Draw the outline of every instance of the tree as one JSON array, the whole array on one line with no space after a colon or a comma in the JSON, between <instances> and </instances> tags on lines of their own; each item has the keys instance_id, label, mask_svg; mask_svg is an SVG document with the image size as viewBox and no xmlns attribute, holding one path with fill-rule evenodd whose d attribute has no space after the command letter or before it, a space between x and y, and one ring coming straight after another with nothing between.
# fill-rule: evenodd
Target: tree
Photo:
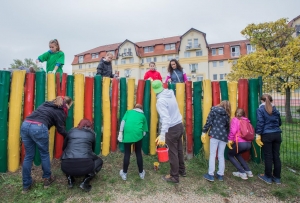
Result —
<instances>
[{"instance_id":1,"label":"tree","mask_svg":"<svg viewBox=\"0 0 300 203\"><path fill-rule=\"evenodd\" d=\"M228 80L234 80L236 81L241 78L255 78L262 75L264 82L264 91L280 90L285 95L286 101L285 105L286 119L287 122L292 122L292 116L290 106L291 90L298 88L300 83L300 37L294 38L292 36L296 29L288 26L288 21L284 17L274 22L255 24L251 24L241 31L242 35L248 39L252 45L256 47L256 51L250 54L241 56L233 66L231 73L227 75Z\"/></svg>"},{"instance_id":2,"label":"tree","mask_svg":"<svg viewBox=\"0 0 300 203\"><path fill-rule=\"evenodd\" d=\"M24 62L22 60L16 59L12 60L15 62L9 65L12 66L9 68L15 69L21 66L23 66L29 68L31 66L33 66L34 70L37 71L39 69L37 65L36 66L36 62L35 64L32 59L28 58L26 58L25 57Z\"/></svg>"}]
</instances>

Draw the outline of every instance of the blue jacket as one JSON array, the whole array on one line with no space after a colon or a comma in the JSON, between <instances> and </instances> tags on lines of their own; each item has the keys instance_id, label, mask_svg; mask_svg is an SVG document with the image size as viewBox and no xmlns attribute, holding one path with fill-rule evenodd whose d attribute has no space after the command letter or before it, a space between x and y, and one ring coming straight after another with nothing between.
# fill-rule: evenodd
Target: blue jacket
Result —
<instances>
[{"instance_id":1,"label":"blue jacket","mask_svg":"<svg viewBox=\"0 0 300 203\"><path fill-rule=\"evenodd\" d=\"M261 135L271 133L280 133L282 132L280 128L281 124L281 120L279 111L277 110L275 106L273 106L272 114L270 116L265 109L265 104L261 104L257 110L257 117L256 134Z\"/></svg>"}]
</instances>

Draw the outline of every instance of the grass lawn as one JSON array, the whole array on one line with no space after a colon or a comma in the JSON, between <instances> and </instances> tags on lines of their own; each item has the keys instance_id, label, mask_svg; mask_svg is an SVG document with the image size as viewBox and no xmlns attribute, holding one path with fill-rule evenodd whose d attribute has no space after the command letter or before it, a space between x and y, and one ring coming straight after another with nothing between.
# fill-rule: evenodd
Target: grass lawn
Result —
<instances>
[{"instance_id":1,"label":"grass lawn","mask_svg":"<svg viewBox=\"0 0 300 203\"><path fill-rule=\"evenodd\" d=\"M57 178L56 182L48 189L43 189L43 185L41 177L42 174L41 167L33 167L33 178L37 181L31 191L25 195L21 194L22 186L22 182L21 169L15 173L0 174L0 196L1 202L126 202L144 202L145 198L152 197L154 201L145 201L150 202L161 200L158 202L176 202L178 198L184 198L184 202L200 202L207 200L206 202L217 202L220 200L227 202L244 202L255 201L266 202L275 201L300 202L300 179L299 172L295 173L289 171L284 165L282 168L282 185L268 185L258 179L256 174L265 172L263 164L256 164L250 161L250 167L255 175L255 177L244 180L232 176L231 173L235 170L229 161L226 161L225 182L216 181L211 183L203 179L202 175L207 172L208 165L201 155L190 160L186 161L187 173L187 177L180 179L180 184L173 184L164 182L160 176L167 174L169 170L169 163L161 163L159 171L155 172L153 169L153 162L157 160L155 156L144 156L144 166L146 173L144 181L139 178L134 153L131 157L131 162L127 177L127 181L123 181L119 175L119 171L122 167L122 163L123 153L110 153L107 157L103 157L104 163L103 168L97 176L91 183L93 187L90 193L83 192L78 186L82 179L77 177L75 188L71 189L67 188L66 178L60 169L60 160L52 160L52 172ZM155 199L160 197L168 197L169 200ZM213 201L213 196L220 199ZM171 201L170 197L175 198ZM194 201L192 198L198 198ZM240 200L237 199L239 195Z\"/></svg>"}]
</instances>

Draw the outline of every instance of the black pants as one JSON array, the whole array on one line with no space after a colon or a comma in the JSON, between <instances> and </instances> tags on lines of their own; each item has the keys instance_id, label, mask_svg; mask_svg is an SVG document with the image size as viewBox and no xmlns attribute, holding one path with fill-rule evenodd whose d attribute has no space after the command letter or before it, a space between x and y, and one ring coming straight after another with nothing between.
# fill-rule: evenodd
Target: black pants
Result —
<instances>
[{"instance_id":1,"label":"black pants","mask_svg":"<svg viewBox=\"0 0 300 203\"><path fill-rule=\"evenodd\" d=\"M245 173L245 171L250 171L250 169L248 165L241 155L244 152L250 149L251 147L251 142L239 142L238 145L238 153L237 151L237 147L235 142L232 146L233 149L231 151L229 148L228 153L228 157L230 161L237 169L240 173Z\"/></svg>"},{"instance_id":2,"label":"black pants","mask_svg":"<svg viewBox=\"0 0 300 203\"><path fill-rule=\"evenodd\" d=\"M272 176L272 175L276 178L281 178L281 169L280 150L280 146L282 141L281 137L281 133L271 133L267 134L263 134L261 137L263 144L262 149L263 149L265 164L265 175L269 178L273 177ZM274 169L272 174L272 167L272 166L274 163Z\"/></svg>"},{"instance_id":3,"label":"black pants","mask_svg":"<svg viewBox=\"0 0 300 203\"><path fill-rule=\"evenodd\" d=\"M179 181L179 173L181 173L181 174L185 172L185 168L183 152L182 139L182 137L184 130L182 122L168 129L168 131L166 134L166 144L168 145L169 149L168 153L169 157L170 169L170 175Z\"/></svg>"},{"instance_id":4,"label":"black pants","mask_svg":"<svg viewBox=\"0 0 300 203\"><path fill-rule=\"evenodd\" d=\"M142 149L141 151L142 145L142 138L140 141L133 143L124 143L124 151L123 168L123 172L126 173L127 173L128 168L130 161L131 149L131 145L134 144L135 144L135 151L137 162L139 173L142 173L143 171L143 166Z\"/></svg>"},{"instance_id":5,"label":"black pants","mask_svg":"<svg viewBox=\"0 0 300 203\"><path fill-rule=\"evenodd\" d=\"M102 159L99 157L92 159L85 159L87 158L81 159L63 159L61 163L61 169L68 177L68 175L73 176L83 176L92 173L97 173L101 170L103 163Z\"/></svg>"}]
</instances>

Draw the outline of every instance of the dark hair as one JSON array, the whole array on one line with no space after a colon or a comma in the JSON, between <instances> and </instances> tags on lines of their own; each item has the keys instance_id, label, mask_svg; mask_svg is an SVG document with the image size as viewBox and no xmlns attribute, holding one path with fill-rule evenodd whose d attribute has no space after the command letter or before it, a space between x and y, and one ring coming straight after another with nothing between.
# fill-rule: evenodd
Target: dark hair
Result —
<instances>
[{"instance_id":1,"label":"dark hair","mask_svg":"<svg viewBox=\"0 0 300 203\"><path fill-rule=\"evenodd\" d=\"M155 67L156 66L155 62L150 62L149 64L149 68L152 63Z\"/></svg>"},{"instance_id":2,"label":"dark hair","mask_svg":"<svg viewBox=\"0 0 300 203\"><path fill-rule=\"evenodd\" d=\"M35 71L33 67L31 67L33 66L29 67L29 72L31 73L35 73Z\"/></svg>"},{"instance_id":3,"label":"dark hair","mask_svg":"<svg viewBox=\"0 0 300 203\"><path fill-rule=\"evenodd\" d=\"M226 112L229 117L231 116L231 106L229 101L225 100L223 101L218 105L217 106L224 108Z\"/></svg>"},{"instance_id":4,"label":"dark hair","mask_svg":"<svg viewBox=\"0 0 300 203\"><path fill-rule=\"evenodd\" d=\"M184 69L182 67L176 59L171 59L168 66L168 71L171 75L173 71L172 65L171 67L171 62L175 62L176 66L176 70L177 68L180 72L181 71Z\"/></svg>"},{"instance_id":5,"label":"dark hair","mask_svg":"<svg viewBox=\"0 0 300 203\"><path fill-rule=\"evenodd\" d=\"M143 110L143 106L141 104L137 103L138 104L135 104L134 108L137 108Z\"/></svg>"},{"instance_id":6,"label":"dark hair","mask_svg":"<svg viewBox=\"0 0 300 203\"><path fill-rule=\"evenodd\" d=\"M273 108L271 102L273 102L273 100L271 96L272 95L267 94L263 94L261 98L261 100L265 102L265 109L269 115L272 115L272 112Z\"/></svg>"},{"instance_id":7,"label":"dark hair","mask_svg":"<svg viewBox=\"0 0 300 203\"><path fill-rule=\"evenodd\" d=\"M245 113L244 109L240 108L237 108L235 114L236 117L238 118L245 117L246 114Z\"/></svg>"},{"instance_id":8,"label":"dark hair","mask_svg":"<svg viewBox=\"0 0 300 203\"><path fill-rule=\"evenodd\" d=\"M89 119L83 118L85 119L82 119L79 123L77 127L79 129L85 128L89 128L93 129L93 124Z\"/></svg>"}]
</instances>

